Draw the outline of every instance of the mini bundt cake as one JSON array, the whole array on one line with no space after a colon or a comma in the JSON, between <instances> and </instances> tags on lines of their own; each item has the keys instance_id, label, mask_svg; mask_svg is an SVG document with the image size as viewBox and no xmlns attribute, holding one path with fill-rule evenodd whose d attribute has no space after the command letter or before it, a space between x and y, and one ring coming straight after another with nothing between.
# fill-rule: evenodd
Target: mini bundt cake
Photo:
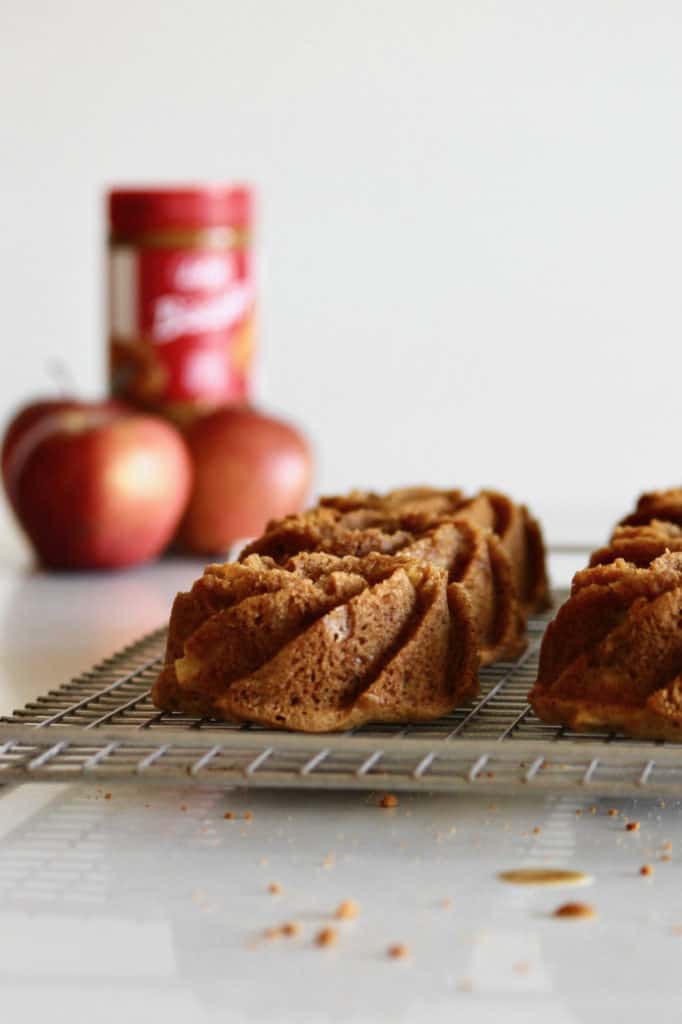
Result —
<instances>
[{"instance_id":1,"label":"mini bundt cake","mask_svg":"<svg viewBox=\"0 0 682 1024\"><path fill-rule=\"evenodd\" d=\"M574 578L570 597L547 628L542 644L538 678L528 700L538 716L546 722L567 725L577 731L592 729L618 730L635 737L682 741L682 551L667 552L643 567L621 558L580 571Z\"/></svg>"},{"instance_id":2,"label":"mini bundt cake","mask_svg":"<svg viewBox=\"0 0 682 1024\"><path fill-rule=\"evenodd\" d=\"M350 496L346 499L328 499L328 503L301 514L270 523L265 533L245 548L241 559L256 553L267 556L280 565L300 552L326 552L341 556L364 556L370 553L393 554L446 569L449 585L461 585L470 599L478 632L481 664L518 656L525 647L525 620L515 594L511 564L500 539L492 532L465 518L442 514L440 498L435 509L416 503L403 506L388 496L384 505L377 495L371 495L366 506Z\"/></svg>"},{"instance_id":3,"label":"mini bundt cake","mask_svg":"<svg viewBox=\"0 0 682 1024\"><path fill-rule=\"evenodd\" d=\"M190 592L177 595L171 614L164 667L152 690L152 699L159 708L221 719L310 732L341 730L370 721L395 722L429 720L445 714L478 691L476 630L471 604L462 587L448 585L446 572L432 563L388 555L344 556L323 552L301 552L278 566L273 559L253 554L238 563L209 566Z\"/></svg>"}]
</instances>

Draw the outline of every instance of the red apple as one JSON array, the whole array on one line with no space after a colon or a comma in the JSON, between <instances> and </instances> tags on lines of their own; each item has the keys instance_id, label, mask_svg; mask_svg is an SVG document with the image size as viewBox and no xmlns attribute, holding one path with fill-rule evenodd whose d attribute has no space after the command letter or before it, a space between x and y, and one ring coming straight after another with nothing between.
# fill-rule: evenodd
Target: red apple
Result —
<instances>
[{"instance_id":1,"label":"red apple","mask_svg":"<svg viewBox=\"0 0 682 1024\"><path fill-rule=\"evenodd\" d=\"M191 462L184 442L175 427L154 416L123 411L106 405L78 404L74 407L47 411L27 428L7 458L7 473L12 504L20 522L45 566L66 569L123 567L157 557L173 536L186 504L191 484Z\"/></svg>"},{"instance_id":2,"label":"red apple","mask_svg":"<svg viewBox=\"0 0 682 1024\"><path fill-rule=\"evenodd\" d=\"M266 416L252 409L231 407L220 409L198 419L188 429L185 436L193 459L194 483L192 494L178 536L179 546L194 553L208 555L225 552L234 541L260 534L268 520L301 511L309 491L312 474L312 456L307 442L295 428L280 420Z\"/></svg>"}]
</instances>

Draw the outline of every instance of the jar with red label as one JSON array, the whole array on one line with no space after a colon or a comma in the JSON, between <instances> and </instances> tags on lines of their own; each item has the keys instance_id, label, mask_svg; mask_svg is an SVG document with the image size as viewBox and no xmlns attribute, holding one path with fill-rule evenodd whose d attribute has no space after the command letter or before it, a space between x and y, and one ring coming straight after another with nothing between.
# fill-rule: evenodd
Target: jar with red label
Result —
<instances>
[{"instance_id":1,"label":"jar with red label","mask_svg":"<svg viewBox=\"0 0 682 1024\"><path fill-rule=\"evenodd\" d=\"M109 193L109 329L110 387L112 395L171 417L179 423L187 422L199 411L248 400L253 346L254 286L250 246L252 195L247 187L231 185L183 188L115 189Z\"/></svg>"}]
</instances>

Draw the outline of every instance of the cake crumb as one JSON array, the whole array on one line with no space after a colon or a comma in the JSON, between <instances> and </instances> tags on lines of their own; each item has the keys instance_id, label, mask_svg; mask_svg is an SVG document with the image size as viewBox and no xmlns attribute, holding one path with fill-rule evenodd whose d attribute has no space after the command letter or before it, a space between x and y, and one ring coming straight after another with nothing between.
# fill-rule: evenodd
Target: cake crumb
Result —
<instances>
[{"instance_id":1,"label":"cake crumb","mask_svg":"<svg viewBox=\"0 0 682 1024\"><path fill-rule=\"evenodd\" d=\"M317 933L315 940L316 945L323 947L328 947L334 945L337 940L337 932L332 927L325 927Z\"/></svg>"},{"instance_id":2,"label":"cake crumb","mask_svg":"<svg viewBox=\"0 0 682 1024\"><path fill-rule=\"evenodd\" d=\"M358 904L354 900L350 899L348 900L344 900L337 908L334 916L338 919L353 919L357 917L359 912Z\"/></svg>"},{"instance_id":3,"label":"cake crumb","mask_svg":"<svg viewBox=\"0 0 682 1024\"><path fill-rule=\"evenodd\" d=\"M528 974L531 969L531 964L526 961L521 961L514 964L513 968L516 973L523 974Z\"/></svg>"},{"instance_id":4,"label":"cake crumb","mask_svg":"<svg viewBox=\"0 0 682 1024\"><path fill-rule=\"evenodd\" d=\"M451 908L452 904L452 900L451 899L446 897L441 901L440 905L443 909L447 909Z\"/></svg>"},{"instance_id":5,"label":"cake crumb","mask_svg":"<svg viewBox=\"0 0 682 1024\"><path fill-rule=\"evenodd\" d=\"M234 812L230 811L226 811L223 817L224 817L225 820L234 820L235 816Z\"/></svg>"},{"instance_id":6,"label":"cake crumb","mask_svg":"<svg viewBox=\"0 0 682 1024\"><path fill-rule=\"evenodd\" d=\"M295 922L287 922L281 926L281 930L282 934L287 937L293 937L299 934L301 930L300 923L293 921Z\"/></svg>"},{"instance_id":7,"label":"cake crumb","mask_svg":"<svg viewBox=\"0 0 682 1024\"><path fill-rule=\"evenodd\" d=\"M275 882L271 882L268 886L268 891L273 895L280 895L282 892L282 887L279 883Z\"/></svg>"},{"instance_id":8,"label":"cake crumb","mask_svg":"<svg viewBox=\"0 0 682 1024\"><path fill-rule=\"evenodd\" d=\"M334 866L335 862L335 857L334 853L329 853L325 858L323 865L324 868L328 869Z\"/></svg>"},{"instance_id":9,"label":"cake crumb","mask_svg":"<svg viewBox=\"0 0 682 1024\"><path fill-rule=\"evenodd\" d=\"M625 827L626 831L633 832L640 830L640 825L639 821L628 821Z\"/></svg>"},{"instance_id":10,"label":"cake crumb","mask_svg":"<svg viewBox=\"0 0 682 1024\"><path fill-rule=\"evenodd\" d=\"M533 828L533 834L537 835L541 833L541 828L538 826L537 826Z\"/></svg>"},{"instance_id":11,"label":"cake crumb","mask_svg":"<svg viewBox=\"0 0 682 1024\"><path fill-rule=\"evenodd\" d=\"M249 821L253 820L253 814L250 810L246 810L244 814L244 820Z\"/></svg>"},{"instance_id":12,"label":"cake crumb","mask_svg":"<svg viewBox=\"0 0 682 1024\"><path fill-rule=\"evenodd\" d=\"M608 810L608 814L609 816L614 817L618 816L619 812L616 808L612 808Z\"/></svg>"},{"instance_id":13,"label":"cake crumb","mask_svg":"<svg viewBox=\"0 0 682 1024\"><path fill-rule=\"evenodd\" d=\"M272 941L279 938L282 933L282 929L279 927L270 927L265 930L264 934L265 940Z\"/></svg>"},{"instance_id":14,"label":"cake crumb","mask_svg":"<svg viewBox=\"0 0 682 1024\"><path fill-rule=\"evenodd\" d=\"M389 947L387 952L389 957L393 959L405 959L409 954L409 950L407 946L401 943L397 943L390 946Z\"/></svg>"},{"instance_id":15,"label":"cake crumb","mask_svg":"<svg viewBox=\"0 0 682 1024\"><path fill-rule=\"evenodd\" d=\"M112 793L110 792L106 792L104 795L104 799L108 800L112 799Z\"/></svg>"},{"instance_id":16,"label":"cake crumb","mask_svg":"<svg viewBox=\"0 0 682 1024\"><path fill-rule=\"evenodd\" d=\"M663 850L667 851L671 851L673 847L673 845L671 841L667 841L662 844L662 846Z\"/></svg>"},{"instance_id":17,"label":"cake crumb","mask_svg":"<svg viewBox=\"0 0 682 1024\"><path fill-rule=\"evenodd\" d=\"M577 816L581 816L583 812L582 813L582 809L576 809L575 814Z\"/></svg>"},{"instance_id":18,"label":"cake crumb","mask_svg":"<svg viewBox=\"0 0 682 1024\"><path fill-rule=\"evenodd\" d=\"M672 931L676 936L682 936L682 926L678 925L679 926L673 926Z\"/></svg>"},{"instance_id":19,"label":"cake crumb","mask_svg":"<svg viewBox=\"0 0 682 1024\"><path fill-rule=\"evenodd\" d=\"M586 903L574 902L570 902L560 905L554 912L553 916L561 918L585 918L587 919L596 917L596 912L593 906Z\"/></svg>"},{"instance_id":20,"label":"cake crumb","mask_svg":"<svg viewBox=\"0 0 682 1024\"><path fill-rule=\"evenodd\" d=\"M597 809L596 805L592 805L591 807L590 805L589 812L593 815L597 813Z\"/></svg>"},{"instance_id":21,"label":"cake crumb","mask_svg":"<svg viewBox=\"0 0 682 1024\"><path fill-rule=\"evenodd\" d=\"M670 854L665 853L661 855L660 860L663 862L671 862L672 858Z\"/></svg>"},{"instance_id":22,"label":"cake crumb","mask_svg":"<svg viewBox=\"0 0 682 1024\"><path fill-rule=\"evenodd\" d=\"M393 808L397 807L399 802L397 797L391 793L387 793L382 796L380 803L381 808Z\"/></svg>"},{"instance_id":23,"label":"cake crumb","mask_svg":"<svg viewBox=\"0 0 682 1024\"><path fill-rule=\"evenodd\" d=\"M644 864L640 869L639 873L643 876L648 877L653 875L653 867L649 864Z\"/></svg>"}]
</instances>

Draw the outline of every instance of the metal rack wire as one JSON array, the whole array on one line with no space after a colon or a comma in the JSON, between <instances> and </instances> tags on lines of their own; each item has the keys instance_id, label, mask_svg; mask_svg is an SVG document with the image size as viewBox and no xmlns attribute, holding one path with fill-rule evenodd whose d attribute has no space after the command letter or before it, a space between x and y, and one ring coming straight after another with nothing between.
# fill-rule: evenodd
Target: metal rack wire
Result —
<instances>
[{"instance_id":1,"label":"metal rack wire","mask_svg":"<svg viewBox=\"0 0 682 1024\"><path fill-rule=\"evenodd\" d=\"M368 725L338 734L314 735L295 734L158 712L150 701L150 688L161 663L166 631L158 630L108 658L90 670L0 720L0 785L30 780L140 781L191 785L368 789L508 792L518 787L555 792L587 788L603 795L643 792L682 796L682 750L672 745L631 740L610 734L579 735L538 721L525 700L536 674L538 650L550 613L529 622L529 648L515 663L499 663L481 671L481 697L437 721L400 726Z\"/></svg>"}]
</instances>

